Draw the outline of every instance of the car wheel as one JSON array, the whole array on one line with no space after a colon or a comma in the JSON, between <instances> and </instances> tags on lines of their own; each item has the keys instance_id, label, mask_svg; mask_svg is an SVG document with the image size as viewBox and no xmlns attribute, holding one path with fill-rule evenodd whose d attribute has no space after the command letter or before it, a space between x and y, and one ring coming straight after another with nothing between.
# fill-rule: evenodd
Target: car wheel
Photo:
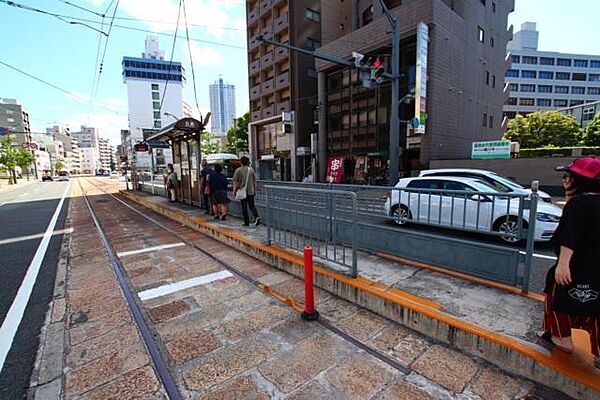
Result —
<instances>
[{"instance_id":1,"label":"car wheel","mask_svg":"<svg viewBox=\"0 0 600 400\"><path fill-rule=\"evenodd\" d=\"M399 205L397 205L392 208L392 216L394 219L394 223L395 223L400 226L408 224L407 223L406 219L412 219L412 215L410 211L407 206L403 205L397 206ZM405 219L400 219L400 218L404 218Z\"/></svg>"},{"instance_id":2,"label":"car wheel","mask_svg":"<svg viewBox=\"0 0 600 400\"><path fill-rule=\"evenodd\" d=\"M508 218L503 217L496 221L494 225L494 230L501 233L505 233L509 234L500 236L500 239L505 243L513 245L521 244L524 240L514 236L519 235L519 226L517 217L512 216ZM522 221L522 228L526 230L527 226L526 221Z\"/></svg>"}]
</instances>

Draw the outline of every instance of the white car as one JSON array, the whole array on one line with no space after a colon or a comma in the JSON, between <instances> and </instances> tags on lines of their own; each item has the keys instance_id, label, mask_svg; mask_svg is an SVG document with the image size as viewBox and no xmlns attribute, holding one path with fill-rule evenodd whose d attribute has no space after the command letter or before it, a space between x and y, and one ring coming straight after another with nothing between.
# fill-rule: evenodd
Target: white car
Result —
<instances>
[{"instance_id":1,"label":"white car","mask_svg":"<svg viewBox=\"0 0 600 400\"><path fill-rule=\"evenodd\" d=\"M111 179L115 179L119 178L120 174L118 171L111 171L110 173L110 177Z\"/></svg>"},{"instance_id":2,"label":"white car","mask_svg":"<svg viewBox=\"0 0 600 400\"><path fill-rule=\"evenodd\" d=\"M421 177L401 179L392 191L385 204L386 215L395 217L394 221L401 225L411 220L418 222L446 227L473 230L484 232L505 232L510 235L500 236L503 241L510 243L519 242L519 204L522 200L511 196L497 190L486 182L479 179L442 176L444 177ZM538 201L534 237L535 241L546 241L551 238L558 225L562 210L553 204ZM521 226L526 229L530 210L523 208Z\"/></svg>"},{"instance_id":3,"label":"white car","mask_svg":"<svg viewBox=\"0 0 600 400\"><path fill-rule=\"evenodd\" d=\"M477 169L451 168L446 168L444 169L437 169L423 170L420 172L419 177L432 176L451 176L480 179L486 182L500 192L509 193L524 193L531 194L531 190L508 178L502 176L492 171ZM547 193L542 191L538 191L538 194L541 200L547 203L552 203L552 197Z\"/></svg>"},{"instance_id":4,"label":"white car","mask_svg":"<svg viewBox=\"0 0 600 400\"><path fill-rule=\"evenodd\" d=\"M57 181L68 181L69 179L69 175L67 171L60 171L58 175Z\"/></svg>"}]
</instances>

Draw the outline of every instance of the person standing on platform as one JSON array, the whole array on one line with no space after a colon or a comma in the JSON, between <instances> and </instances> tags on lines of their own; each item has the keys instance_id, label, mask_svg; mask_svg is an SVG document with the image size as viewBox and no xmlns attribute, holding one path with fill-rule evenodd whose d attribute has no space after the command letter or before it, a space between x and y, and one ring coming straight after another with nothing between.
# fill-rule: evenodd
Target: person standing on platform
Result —
<instances>
[{"instance_id":1,"label":"person standing on platform","mask_svg":"<svg viewBox=\"0 0 600 400\"><path fill-rule=\"evenodd\" d=\"M210 192L212 193L211 198L212 207L213 209L214 219L218 219L225 220L227 215L228 209L227 205L228 201L227 194L227 179L223 173L222 174L223 168L221 164L215 164L214 171L210 176L209 180ZM219 218L219 208L221 212L221 216Z\"/></svg>"},{"instance_id":2,"label":"person standing on platform","mask_svg":"<svg viewBox=\"0 0 600 400\"><path fill-rule=\"evenodd\" d=\"M212 214L212 208L210 203L209 186L208 179L209 181L209 175L213 173L213 170L209 166L206 160L204 159L201 164L202 169L200 173L201 175L201 179L200 192L202 199L202 206L205 210L205 214Z\"/></svg>"},{"instance_id":3,"label":"person standing on platform","mask_svg":"<svg viewBox=\"0 0 600 400\"><path fill-rule=\"evenodd\" d=\"M167 167L167 176L165 186L166 184L167 194L170 202L176 202L176 192L177 176L175 172L172 164L168 164Z\"/></svg>"},{"instance_id":4,"label":"person standing on platform","mask_svg":"<svg viewBox=\"0 0 600 400\"><path fill-rule=\"evenodd\" d=\"M254 202L254 198L257 190L257 181L255 172L249 165L249 158L245 156L240 158L241 166L235 172L233 178L233 190L235 198L241 202L243 217L244 221L243 226L249 226L250 221L249 218L248 207L251 210L255 218L254 225L259 227L261 220Z\"/></svg>"}]
</instances>

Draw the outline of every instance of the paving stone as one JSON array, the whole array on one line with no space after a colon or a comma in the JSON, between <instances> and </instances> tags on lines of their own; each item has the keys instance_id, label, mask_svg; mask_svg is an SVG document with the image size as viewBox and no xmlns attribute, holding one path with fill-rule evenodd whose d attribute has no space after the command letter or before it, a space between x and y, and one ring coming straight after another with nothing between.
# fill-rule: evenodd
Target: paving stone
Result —
<instances>
[{"instance_id":1,"label":"paving stone","mask_svg":"<svg viewBox=\"0 0 600 400\"><path fill-rule=\"evenodd\" d=\"M271 305L253 312L245 313L240 317L222 323L219 328L222 330L224 337L232 341L236 341L260 331L266 329L292 315L293 310L286 306L277 304Z\"/></svg>"},{"instance_id":2,"label":"paving stone","mask_svg":"<svg viewBox=\"0 0 600 400\"><path fill-rule=\"evenodd\" d=\"M384 318L364 309L361 309L349 317L341 321L337 326L361 341L367 341L376 335L386 327L390 321Z\"/></svg>"},{"instance_id":3,"label":"paving stone","mask_svg":"<svg viewBox=\"0 0 600 400\"><path fill-rule=\"evenodd\" d=\"M265 306L273 301L272 297L260 291L254 291L249 294L232 300L226 303L229 307L236 310L240 312L248 312L256 309Z\"/></svg>"},{"instance_id":4,"label":"paving stone","mask_svg":"<svg viewBox=\"0 0 600 400\"><path fill-rule=\"evenodd\" d=\"M231 378L253 367L262 362L278 350L277 344L273 338L265 335L258 335L236 343L233 345L210 354L203 358L199 364L183 377L187 387L191 390L205 390L226 381Z\"/></svg>"},{"instance_id":5,"label":"paving stone","mask_svg":"<svg viewBox=\"0 0 600 400\"><path fill-rule=\"evenodd\" d=\"M125 348L136 348L143 352L145 351L141 343L141 338L135 326L131 324L121 327L104 335L95 337L70 348L66 361L72 369L104 355L110 354Z\"/></svg>"},{"instance_id":6,"label":"paving stone","mask_svg":"<svg viewBox=\"0 0 600 400\"><path fill-rule=\"evenodd\" d=\"M153 308L148 310L149 315L153 321L159 323L174 318L187 312L190 310L189 306L183 300L179 300L174 302Z\"/></svg>"},{"instance_id":7,"label":"paving stone","mask_svg":"<svg viewBox=\"0 0 600 400\"><path fill-rule=\"evenodd\" d=\"M516 380L498 371L487 368L486 367L481 374L476 380L473 386L472 391L484 400L514 399L518 393L519 394L521 387L520 383Z\"/></svg>"},{"instance_id":8,"label":"paving stone","mask_svg":"<svg viewBox=\"0 0 600 400\"><path fill-rule=\"evenodd\" d=\"M59 298L54 300L52 306L51 323L55 323L61 321L62 321L65 316L66 312L66 299L62 298Z\"/></svg>"},{"instance_id":9,"label":"paving stone","mask_svg":"<svg viewBox=\"0 0 600 400\"><path fill-rule=\"evenodd\" d=\"M90 400L118 399L121 400L147 399L157 394L161 387L153 369L148 365L130 372L104 386L86 393L81 399Z\"/></svg>"},{"instance_id":10,"label":"paving stone","mask_svg":"<svg viewBox=\"0 0 600 400\"><path fill-rule=\"evenodd\" d=\"M223 304L218 304L213 307L206 309L188 313L174 320L167 321L156 326L156 328L164 342L169 341L177 337L182 334L194 332L196 330L213 325L223 320L230 310L228 307Z\"/></svg>"},{"instance_id":11,"label":"paving stone","mask_svg":"<svg viewBox=\"0 0 600 400\"><path fill-rule=\"evenodd\" d=\"M271 332L278 333L288 344L296 344L301 341L311 337L319 332L321 328L319 325L305 321L298 316L297 318L291 318L282 323L271 328Z\"/></svg>"},{"instance_id":12,"label":"paving stone","mask_svg":"<svg viewBox=\"0 0 600 400\"><path fill-rule=\"evenodd\" d=\"M33 400L58 400L62 398L62 379L58 378L44 385L35 388L33 396Z\"/></svg>"},{"instance_id":13,"label":"paving stone","mask_svg":"<svg viewBox=\"0 0 600 400\"><path fill-rule=\"evenodd\" d=\"M285 351L279 353L268 362L259 367L259 371L265 378L271 382L281 391L285 393L290 393L313 378L321 372L334 365L349 351L348 347L344 347L341 341L327 334L320 334L311 337L295 346L293 349Z\"/></svg>"},{"instance_id":14,"label":"paving stone","mask_svg":"<svg viewBox=\"0 0 600 400\"><path fill-rule=\"evenodd\" d=\"M344 319L357 312L358 312L359 308L355 305L351 303L341 299L331 296L328 298L324 298L320 301L316 302L316 308L319 313L330 321L333 322L338 322Z\"/></svg>"},{"instance_id":15,"label":"paving stone","mask_svg":"<svg viewBox=\"0 0 600 400\"><path fill-rule=\"evenodd\" d=\"M99 336L116 329L123 325L131 323L131 318L128 310L107 315L105 318L75 326L68 330L69 337L71 346L74 346L86 340L89 340L97 336Z\"/></svg>"},{"instance_id":16,"label":"paving stone","mask_svg":"<svg viewBox=\"0 0 600 400\"><path fill-rule=\"evenodd\" d=\"M174 363L177 365L181 364L199 356L209 353L221 347L221 343L217 337L211 332L204 330L200 330L198 331L188 332L172 338L166 345L168 351Z\"/></svg>"},{"instance_id":17,"label":"paving stone","mask_svg":"<svg viewBox=\"0 0 600 400\"><path fill-rule=\"evenodd\" d=\"M456 393L462 392L467 384L478 370L477 364L470 358L462 354L438 345L432 346L412 364L413 370L446 388Z\"/></svg>"},{"instance_id":18,"label":"paving stone","mask_svg":"<svg viewBox=\"0 0 600 400\"><path fill-rule=\"evenodd\" d=\"M424 352L428 349L431 345L425 338L411 332L406 328L394 322L392 322L378 335L371 340L369 343L379 350L390 355L403 365L408 367Z\"/></svg>"},{"instance_id":19,"label":"paving stone","mask_svg":"<svg viewBox=\"0 0 600 400\"><path fill-rule=\"evenodd\" d=\"M60 377L62 373L64 354L65 343L64 334L64 324L60 322L58 323L54 323L47 326L43 340L42 356L39 363L38 368L37 383L40 384L48 382Z\"/></svg>"},{"instance_id":20,"label":"paving stone","mask_svg":"<svg viewBox=\"0 0 600 400\"><path fill-rule=\"evenodd\" d=\"M116 312L127 310L127 306L123 298L117 298L87 307L85 307L80 310L73 312L70 311L69 316L69 327L72 327L88 321L94 321L106 318L107 316Z\"/></svg>"},{"instance_id":21,"label":"paving stone","mask_svg":"<svg viewBox=\"0 0 600 400\"><path fill-rule=\"evenodd\" d=\"M254 382L250 376L243 376L232 380L231 382L213 391L202 397L203 400L217 400L230 399L267 400L272 398Z\"/></svg>"},{"instance_id":22,"label":"paving stone","mask_svg":"<svg viewBox=\"0 0 600 400\"><path fill-rule=\"evenodd\" d=\"M308 384L302 387L290 395L287 399L290 400L313 400L317 399L322 400L337 400L342 398L342 394L337 392L333 387L321 383L313 380Z\"/></svg>"},{"instance_id":23,"label":"paving stone","mask_svg":"<svg viewBox=\"0 0 600 400\"><path fill-rule=\"evenodd\" d=\"M416 386L408 382L401 380L393 383L389 386L381 393L375 398L378 400L427 400L434 399L430 395Z\"/></svg>"},{"instance_id":24,"label":"paving stone","mask_svg":"<svg viewBox=\"0 0 600 400\"><path fill-rule=\"evenodd\" d=\"M340 365L335 367L326 373L326 379L338 390L343 393L346 398L359 400L370 398L385 387L386 384L393 379L394 375L391 368L380 362L375 360L365 353L357 353L343 361Z\"/></svg>"}]
</instances>

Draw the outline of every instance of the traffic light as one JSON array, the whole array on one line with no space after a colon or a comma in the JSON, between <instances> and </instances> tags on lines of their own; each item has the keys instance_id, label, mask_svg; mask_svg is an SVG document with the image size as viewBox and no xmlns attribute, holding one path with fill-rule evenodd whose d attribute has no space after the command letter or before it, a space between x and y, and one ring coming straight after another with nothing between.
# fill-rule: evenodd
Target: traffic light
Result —
<instances>
[{"instance_id":1,"label":"traffic light","mask_svg":"<svg viewBox=\"0 0 600 400\"><path fill-rule=\"evenodd\" d=\"M384 71L385 73L385 68L383 67L383 63L380 58L376 58L371 65L371 80L380 83L384 80L383 75Z\"/></svg>"}]
</instances>

